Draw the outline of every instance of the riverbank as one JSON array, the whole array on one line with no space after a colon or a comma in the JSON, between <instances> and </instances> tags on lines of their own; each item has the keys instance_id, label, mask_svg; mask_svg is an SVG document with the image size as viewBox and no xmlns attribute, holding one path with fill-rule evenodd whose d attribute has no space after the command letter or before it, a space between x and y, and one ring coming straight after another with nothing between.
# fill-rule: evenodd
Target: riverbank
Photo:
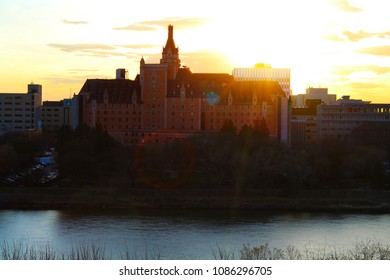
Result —
<instances>
[{"instance_id":1,"label":"riverbank","mask_svg":"<svg viewBox=\"0 0 390 280\"><path fill-rule=\"evenodd\" d=\"M61 209L84 208L126 208L130 209L143 208L164 208L213 209L260 209L267 210L342 211L373 211L390 212L390 191L386 190L365 189L357 190L338 190L334 189L320 190L300 190L295 192L279 190L269 190L240 193L208 189L172 189L162 190L150 188L140 188L136 189L122 188L82 187L83 188L50 186L38 187L31 187L1 186L0 191L0 209Z\"/></svg>"},{"instance_id":2,"label":"riverbank","mask_svg":"<svg viewBox=\"0 0 390 280\"><path fill-rule=\"evenodd\" d=\"M348 250L327 246L318 249L308 248L301 250L289 244L286 248L273 248L267 243L252 247L248 245L244 245L240 251L236 252L218 247L212 250L213 259L216 260L390 260L390 246L376 241L355 242L352 248ZM13 242L4 241L0 242L0 246L2 250L0 254L0 260L119 260L162 260L163 252L158 251L150 252L146 251L141 253L131 250L127 247L123 245L123 250L116 252L118 256L115 256L107 247L100 243L94 242L76 244L67 250L59 250L50 244L31 244L25 240Z\"/></svg>"}]
</instances>

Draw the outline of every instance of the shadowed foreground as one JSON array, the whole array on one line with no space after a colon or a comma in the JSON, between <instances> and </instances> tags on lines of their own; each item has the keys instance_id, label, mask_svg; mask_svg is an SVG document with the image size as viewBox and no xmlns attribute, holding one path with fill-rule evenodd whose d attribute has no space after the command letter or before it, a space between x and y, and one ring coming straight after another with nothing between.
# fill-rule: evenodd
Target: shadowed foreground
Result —
<instances>
[{"instance_id":1,"label":"shadowed foreground","mask_svg":"<svg viewBox=\"0 0 390 280\"><path fill-rule=\"evenodd\" d=\"M248 245L243 245L242 249L238 252L229 251L219 247L212 250L214 259L219 260L319 260L390 260L390 246L374 241L367 241L365 242L356 242L351 249L346 250L342 250L335 247L328 246L318 249L307 247L303 249L298 249L291 245L284 249L276 248L271 248L268 243L252 247ZM137 260L155 260L164 259L164 253L157 250L149 251L147 248L144 253L139 253L132 250L125 246L121 252L113 252L98 242L82 243L73 246L68 250L58 250L49 244L31 244L27 241L12 241L14 242L3 241L0 245L0 260L110 260L114 259ZM119 256L121 257L114 257L114 253Z\"/></svg>"}]
</instances>

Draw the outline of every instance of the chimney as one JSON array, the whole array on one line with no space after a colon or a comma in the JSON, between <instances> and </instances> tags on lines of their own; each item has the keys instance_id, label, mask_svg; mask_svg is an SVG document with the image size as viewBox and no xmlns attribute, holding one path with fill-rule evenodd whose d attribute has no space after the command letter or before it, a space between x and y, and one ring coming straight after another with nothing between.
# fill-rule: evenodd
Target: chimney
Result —
<instances>
[{"instance_id":1,"label":"chimney","mask_svg":"<svg viewBox=\"0 0 390 280\"><path fill-rule=\"evenodd\" d=\"M116 79L124 80L122 79L128 79L128 71L126 69L120 68L122 69L117 69L116 72Z\"/></svg>"}]
</instances>

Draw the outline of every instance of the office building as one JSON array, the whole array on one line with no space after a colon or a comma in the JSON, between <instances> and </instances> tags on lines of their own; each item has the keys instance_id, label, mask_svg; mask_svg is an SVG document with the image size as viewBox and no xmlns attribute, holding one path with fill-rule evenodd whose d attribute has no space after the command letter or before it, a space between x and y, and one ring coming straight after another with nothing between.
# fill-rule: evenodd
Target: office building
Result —
<instances>
[{"instance_id":1,"label":"office building","mask_svg":"<svg viewBox=\"0 0 390 280\"><path fill-rule=\"evenodd\" d=\"M59 101L44 101L42 108L42 130L45 135L49 135L53 136L60 130L62 126L66 125L73 129L77 127L79 123L79 119L78 112L79 111L78 104L78 96L74 95L72 99L66 99Z\"/></svg>"},{"instance_id":2,"label":"office building","mask_svg":"<svg viewBox=\"0 0 390 280\"><path fill-rule=\"evenodd\" d=\"M270 65L259 63L252 68L233 68L233 74L234 80L238 82L263 81L277 81L281 87L284 92L286 97L288 97L291 95L290 82L290 69L286 68L272 68Z\"/></svg>"},{"instance_id":3,"label":"office building","mask_svg":"<svg viewBox=\"0 0 390 280\"><path fill-rule=\"evenodd\" d=\"M32 131L41 129L41 116L42 94L42 85L32 83L28 85L27 93L0 93L0 135L9 132Z\"/></svg>"}]
</instances>

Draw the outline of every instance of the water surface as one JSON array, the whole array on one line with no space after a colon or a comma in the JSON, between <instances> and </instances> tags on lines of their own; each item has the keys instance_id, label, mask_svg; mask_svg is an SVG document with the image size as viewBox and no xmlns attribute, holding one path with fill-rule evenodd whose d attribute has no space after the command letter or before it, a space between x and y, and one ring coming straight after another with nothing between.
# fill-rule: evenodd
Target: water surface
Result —
<instances>
[{"instance_id":1,"label":"water surface","mask_svg":"<svg viewBox=\"0 0 390 280\"><path fill-rule=\"evenodd\" d=\"M151 254L158 254L163 259L214 259L213 253L218 247L233 253L238 256L243 244L254 246L269 243L270 247L285 249L289 244L299 248L322 248L326 246L332 246L343 249L351 248L355 242L371 240L380 242L384 244L390 244L390 214L362 214L308 213L283 213L279 212L212 210L207 211L183 210L176 210L154 211L117 210L33 211L18 211L4 210L0 211L0 240L12 241L25 240L33 244L49 244L59 250L67 250L76 244L95 242L103 245L114 258L120 258L121 254L130 251L141 258L147 252Z\"/></svg>"}]
</instances>

